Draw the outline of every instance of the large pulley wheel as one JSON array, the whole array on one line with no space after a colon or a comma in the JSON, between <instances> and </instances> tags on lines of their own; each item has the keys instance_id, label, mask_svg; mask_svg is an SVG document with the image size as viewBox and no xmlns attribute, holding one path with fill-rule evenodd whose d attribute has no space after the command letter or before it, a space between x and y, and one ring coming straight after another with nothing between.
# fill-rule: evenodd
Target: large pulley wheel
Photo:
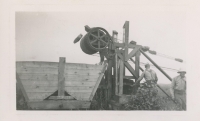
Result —
<instances>
[{"instance_id":1,"label":"large pulley wheel","mask_svg":"<svg viewBox=\"0 0 200 121\"><path fill-rule=\"evenodd\" d=\"M90 47L93 47L91 48L98 51L104 49L108 46L109 42L111 39L109 34L105 29L98 27L94 28L92 28L89 32L87 38L88 36L88 40Z\"/></svg>"}]
</instances>

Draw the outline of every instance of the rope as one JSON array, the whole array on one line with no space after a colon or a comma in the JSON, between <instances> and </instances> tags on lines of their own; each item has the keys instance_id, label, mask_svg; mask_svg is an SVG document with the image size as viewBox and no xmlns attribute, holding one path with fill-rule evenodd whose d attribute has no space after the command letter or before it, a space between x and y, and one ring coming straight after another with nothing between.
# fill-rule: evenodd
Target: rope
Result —
<instances>
[{"instance_id":1,"label":"rope","mask_svg":"<svg viewBox=\"0 0 200 121\"><path fill-rule=\"evenodd\" d=\"M175 58L171 56L160 53L157 52L152 50L149 50L148 52L153 55L159 56L170 59L180 62L183 62L183 60L178 58Z\"/></svg>"},{"instance_id":2,"label":"rope","mask_svg":"<svg viewBox=\"0 0 200 121\"><path fill-rule=\"evenodd\" d=\"M160 66L161 68L165 70L177 72L179 70L175 69L162 66ZM141 65L145 65L147 63L141 62L140 63ZM92 56L100 57L101 56L94 54L96 55L93 54ZM150 64L150 66L153 66L151 67L156 68L154 65ZM133 63L134 64L133 62L129 60L129 62Z\"/></svg>"}]
</instances>

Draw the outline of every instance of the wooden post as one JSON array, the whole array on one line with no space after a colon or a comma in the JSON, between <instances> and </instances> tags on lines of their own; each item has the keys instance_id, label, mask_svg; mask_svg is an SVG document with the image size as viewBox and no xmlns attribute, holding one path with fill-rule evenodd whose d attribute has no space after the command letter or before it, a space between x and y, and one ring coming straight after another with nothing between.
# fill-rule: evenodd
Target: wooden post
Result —
<instances>
[{"instance_id":1,"label":"wooden post","mask_svg":"<svg viewBox=\"0 0 200 121\"><path fill-rule=\"evenodd\" d=\"M108 101L111 97L112 87L112 61L110 58L108 61L108 66L107 71L108 75L107 79L108 85L107 84L108 90Z\"/></svg>"},{"instance_id":2,"label":"wooden post","mask_svg":"<svg viewBox=\"0 0 200 121\"><path fill-rule=\"evenodd\" d=\"M124 70L124 61L122 60L120 60L120 66L119 79L119 95L120 97L123 93L123 84Z\"/></svg>"},{"instance_id":3,"label":"wooden post","mask_svg":"<svg viewBox=\"0 0 200 121\"><path fill-rule=\"evenodd\" d=\"M124 58L125 56L125 61L128 61L128 51L129 37L129 21L126 21L123 27L125 30L124 29L125 33L124 32L125 36L124 34L125 38L124 36L125 41L125 53Z\"/></svg>"},{"instance_id":4,"label":"wooden post","mask_svg":"<svg viewBox=\"0 0 200 121\"><path fill-rule=\"evenodd\" d=\"M135 59L135 70L136 76L139 77L139 73L140 69L139 71L140 64L139 66L140 62L140 52L139 50L136 54ZM138 78L135 79L137 80Z\"/></svg>"},{"instance_id":5,"label":"wooden post","mask_svg":"<svg viewBox=\"0 0 200 121\"><path fill-rule=\"evenodd\" d=\"M64 95L65 89L65 79L64 75L65 65L65 58L64 57L60 57L59 59L58 72L58 96L63 97L64 97L65 93Z\"/></svg>"},{"instance_id":6,"label":"wooden post","mask_svg":"<svg viewBox=\"0 0 200 121\"><path fill-rule=\"evenodd\" d=\"M119 83L118 78L118 58L117 51L118 53L118 48L116 48L115 51L116 55L115 53L115 64L114 68L115 72L114 70L115 80L115 95L118 95L118 87ZM113 41L117 43L117 37L118 33L115 31L113 31L114 39L116 41Z\"/></svg>"}]
</instances>

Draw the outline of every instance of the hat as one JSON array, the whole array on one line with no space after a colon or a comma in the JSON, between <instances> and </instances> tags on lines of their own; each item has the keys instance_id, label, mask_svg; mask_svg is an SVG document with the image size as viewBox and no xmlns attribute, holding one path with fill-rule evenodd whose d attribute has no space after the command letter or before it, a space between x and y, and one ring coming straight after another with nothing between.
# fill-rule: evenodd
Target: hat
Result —
<instances>
[{"instance_id":1,"label":"hat","mask_svg":"<svg viewBox=\"0 0 200 121\"><path fill-rule=\"evenodd\" d=\"M148 64L147 62L145 65L145 69L147 66L150 66L149 62Z\"/></svg>"},{"instance_id":2,"label":"hat","mask_svg":"<svg viewBox=\"0 0 200 121\"><path fill-rule=\"evenodd\" d=\"M180 68L178 72L177 73L185 72L186 74L186 70L185 70L181 68Z\"/></svg>"}]
</instances>

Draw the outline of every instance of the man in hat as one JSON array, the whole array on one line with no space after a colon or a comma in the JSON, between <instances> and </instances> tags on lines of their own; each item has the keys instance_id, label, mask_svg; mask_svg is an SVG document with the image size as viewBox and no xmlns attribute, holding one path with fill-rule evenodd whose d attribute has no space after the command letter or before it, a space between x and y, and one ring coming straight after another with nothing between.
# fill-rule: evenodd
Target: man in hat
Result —
<instances>
[{"instance_id":1,"label":"man in hat","mask_svg":"<svg viewBox=\"0 0 200 121\"><path fill-rule=\"evenodd\" d=\"M179 75L173 78L172 81L170 89L170 92L173 100L174 98L180 105L183 110L186 110L186 76L185 78L186 71L185 71L181 69L176 73L179 73Z\"/></svg>"}]
</instances>

